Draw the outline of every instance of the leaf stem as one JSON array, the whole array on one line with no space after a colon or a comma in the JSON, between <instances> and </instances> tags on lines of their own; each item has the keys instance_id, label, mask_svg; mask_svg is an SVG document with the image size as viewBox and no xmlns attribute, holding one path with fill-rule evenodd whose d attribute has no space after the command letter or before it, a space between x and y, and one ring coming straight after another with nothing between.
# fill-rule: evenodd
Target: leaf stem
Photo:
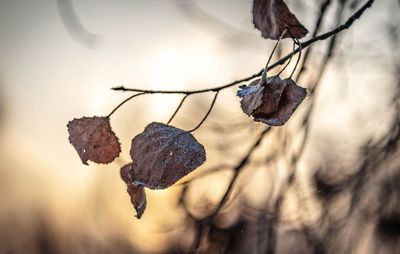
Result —
<instances>
[{"instance_id":1,"label":"leaf stem","mask_svg":"<svg viewBox=\"0 0 400 254\"><path fill-rule=\"evenodd\" d=\"M279 76L287 67L290 63L292 59L292 58L291 56L289 60L286 64L280 71L277 75ZM293 42L293 46L292 53L295 49L295 46L296 44L297 43Z\"/></svg>"},{"instance_id":2,"label":"leaf stem","mask_svg":"<svg viewBox=\"0 0 400 254\"><path fill-rule=\"evenodd\" d=\"M267 74L268 66L276 49L284 35L288 29L285 29L282 34L277 41L267 61L266 65L262 74L261 81L262 84L266 83Z\"/></svg>"},{"instance_id":3,"label":"leaf stem","mask_svg":"<svg viewBox=\"0 0 400 254\"><path fill-rule=\"evenodd\" d=\"M130 96L123 101L114 108L107 116L108 119L117 109L118 109L124 104L130 100L141 95L146 94L146 92L141 92L136 94L135 94L131 96Z\"/></svg>"},{"instance_id":4,"label":"leaf stem","mask_svg":"<svg viewBox=\"0 0 400 254\"><path fill-rule=\"evenodd\" d=\"M217 91L214 96L213 100L206 114L198 125L194 128L188 131L189 132L193 132L199 128L204 122L211 112L211 111L215 104L217 97L219 93L219 91Z\"/></svg>"},{"instance_id":5,"label":"leaf stem","mask_svg":"<svg viewBox=\"0 0 400 254\"><path fill-rule=\"evenodd\" d=\"M265 69L259 70L259 72L238 80L236 80L224 85L211 88L202 89L198 90L175 90L171 91L159 90L151 90L132 88L125 88L124 86L114 87L110 89L117 91L142 92L152 94L158 93L167 94L193 94L209 92L216 92L236 85L245 82L262 75ZM375 0L369 0L351 16L347 20L346 22L332 30L322 34L314 37L300 44L301 48L304 49L308 47L314 43L318 41L325 40L349 28L355 21L361 17L365 10L371 7ZM296 50L277 61L267 68L264 68L268 71L284 63L294 55L300 51L300 46Z\"/></svg>"},{"instance_id":6,"label":"leaf stem","mask_svg":"<svg viewBox=\"0 0 400 254\"><path fill-rule=\"evenodd\" d=\"M301 58L302 48L301 44L297 38L293 37L292 38L294 42L294 44L295 44L299 45L299 54L295 65L290 76L289 75L289 79L291 79L298 65Z\"/></svg>"},{"instance_id":7,"label":"leaf stem","mask_svg":"<svg viewBox=\"0 0 400 254\"><path fill-rule=\"evenodd\" d=\"M187 93L182 99L180 102L180 103L173 114L170 118L167 123L168 126L170 123L178 112L182 106L184 102L189 95Z\"/></svg>"}]
</instances>

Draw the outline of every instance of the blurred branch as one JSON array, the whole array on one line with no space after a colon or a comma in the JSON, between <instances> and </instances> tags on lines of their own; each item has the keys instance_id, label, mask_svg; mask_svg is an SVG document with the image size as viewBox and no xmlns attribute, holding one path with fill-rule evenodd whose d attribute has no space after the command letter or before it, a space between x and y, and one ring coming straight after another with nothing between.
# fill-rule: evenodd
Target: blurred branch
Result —
<instances>
[{"instance_id":1,"label":"blurred branch","mask_svg":"<svg viewBox=\"0 0 400 254\"><path fill-rule=\"evenodd\" d=\"M312 37L315 37L319 31L329 5L331 4L331 0L325 0L325 1L321 3L319 14L316 23L314 30L312 34ZM297 81L299 80L301 76L304 72L306 70L307 64L312 48L308 48L306 51L302 62L300 72L299 70L297 77L294 79Z\"/></svg>"},{"instance_id":2,"label":"blurred branch","mask_svg":"<svg viewBox=\"0 0 400 254\"><path fill-rule=\"evenodd\" d=\"M356 20L360 18L367 8L368 9L374 2L374 0L368 0L364 5L351 16L348 19L345 23L330 31L320 35L312 38L302 43L296 50L282 58L267 68L267 72L268 71L284 63L300 51L300 48L304 49L308 47L314 43L318 41L325 40L337 34L350 27ZM150 94L184 94L188 95L201 93L212 92L216 92L236 85L250 80L257 77L261 76L264 70L259 71L259 72L242 79L237 80L224 85L211 88L196 90L170 90L172 91L164 90L151 90L132 88L125 88L124 86L114 87L110 89L117 91L130 92L142 92Z\"/></svg>"},{"instance_id":3,"label":"blurred branch","mask_svg":"<svg viewBox=\"0 0 400 254\"><path fill-rule=\"evenodd\" d=\"M250 158L253 153L261 143L266 134L272 129L267 126L260 134L255 142L244 157L241 160L234 168L234 174L224 194L214 210L211 214L200 222L202 226L200 232L198 232L197 236L194 241L192 247L192 251L197 251L200 245L202 240L207 233L209 229L211 223L212 224L219 211L220 211L227 201L231 193L241 171L248 163Z\"/></svg>"},{"instance_id":4,"label":"blurred branch","mask_svg":"<svg viewBox=\"0 0 400 254\"><path fill-rule=\"evenodd\" d=\"M170 1L182 15L187 21L207 31L217 35L219 37L218 39L232 46L247 49L252 49L254 42L260 42L260 37L252 33L245 32L238 29L216 17L201 8L196 0L170 0Z\"/></svg>"},{"instance_id":5,"label":"blurred branch","mask_svg":"<svg viewBox=\"0 0 400 254\"><path fill-rule=\"evenodd\" d=\"M297 165L305 150L305 147L309 138L310 128L311 124L310 120L315 106L315 92L321 83L322 78L327 66L333 55L336 43L336 34L330 39L325 56L319 69L318 74L314 83L310 88L309 102L309 106L303 120L304 134L297 154L293 156L289 166L290 170L287 180L281 187L273 209L273 213L276 217L276 220L279 220L281 207L288 189L294 182L297 170ZM306 225L302 225L303 232L309 244L313 247L314 253L320 254L325 252L321 239L312 232ZM275 225L276 221L272 221L268 228L269 232L268 231L267 253L271 254L275 252L277 230ZM339 25L344 11L344 4L340 3L336 17L337 17L337 25ZM301 203L303 211L307 209L306 205L302 201ZM322 20L323 16L318 17L319 22ZM316 26L314 33L315 33L319 26ZM324 15L323 11L322 15Z\"/></svg>"},{"instance_id":6,"label":"blurred branch","mask_svg":"<svg viewBox=\"0 0 400 254\"><path fill-rule=\"evenodd\" d=\"M196 130L202 125L209 115L215 104L219 91L218 90L215 94L211 104L209 108L209 109L206 114L197 126L190 130L188 131L190 132L194 132ZM174 111L177 112L177 111L178 110Z\"/></svg>"},{"instance_id":7,"label":"blurred branch","mask_svg":"<svg viewBox=\"0 0 400 254\"><path fill-rule=\"evenodd\" d=\"M95 46L99 43L100 36L92 33L87 30L82 24L79 18L76 13L75 9L73 5L72 0L57 0L57 6L61 20L65 27L69 35L76 41L83 46L90 48Z\"/></svg>"}]
</instances>

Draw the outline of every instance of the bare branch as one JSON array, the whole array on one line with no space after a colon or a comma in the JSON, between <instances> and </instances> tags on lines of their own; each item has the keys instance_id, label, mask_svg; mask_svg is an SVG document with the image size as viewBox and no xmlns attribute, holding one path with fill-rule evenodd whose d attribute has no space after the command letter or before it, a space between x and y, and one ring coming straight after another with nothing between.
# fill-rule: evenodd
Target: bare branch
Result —
<instances>
[{"instance_id":1,"label":"bare branch","mask_svg":"<svg viewBox=\"0 0 400 254\"><path fill-rule=\"evenodd\" d=\"M173 114L168 121L167 124L170 124L173 119L176 115L182 106L184 102L189 95L185 95L180 102L180 103Z\"/></svg>"},{"instance_id":2,"label":"bare branch","mask_svg":"<svg viewBox=\"0 0 400 254\"><path fill-rule=\"evenodd\" d=\"M215 95L209 109L204 117L198 125L194 128L189 131L189 132L193 132L199 128L204 122L211 112L211 111L213 108L217 98L219 92L218 90L215 94Z\"/></svg>"},{"instance_id":3,"label":"bare branch","mask_svg":"<svg viewBox=\"0 0 400 254\"><path fill-rule=\"evenodd\" d=\"M350 16L346 22L334 29L318 36L316 36L302 43L298 48L291 53L282 58L267 68L267 72L268 71L284 63L300 51L300 46L303 50L308 47L314 43L318 41L325 40L337 34L350 27L355 21L361 17L365 10L372 6L375 0L368 0L364 5L351 16ZM124 86L114 87L110 89L118 91L142 92L152 94L187 94L187 95L200 93L211 92L216 92L236 85L250 80L257 77L261 76L264 70L263 69L257 73L256 73L245 78L234 81L224 85L211 88L202 89L198 90L173 90L169 91L161 90L151 90L132 88L125 88Z\"/></svg>"}]
</instances>

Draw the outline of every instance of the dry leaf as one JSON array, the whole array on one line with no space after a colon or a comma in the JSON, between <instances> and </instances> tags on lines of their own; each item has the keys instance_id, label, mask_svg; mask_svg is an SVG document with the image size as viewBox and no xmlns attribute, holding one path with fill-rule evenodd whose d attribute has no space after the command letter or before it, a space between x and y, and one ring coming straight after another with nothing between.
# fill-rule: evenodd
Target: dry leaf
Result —
<instances>
[{"instance_id":1,"label":"dry leaf","mask_svg":"<svg viewBox=\"0 0 400 254\"><path fill-rule=\"evenodd\" d=\"M90 160L99 163L110 163L118 156L121 150L119 142L111 128L109 118L105 117L95 117L84 117L70 121L67 126L69 134L69 141L74 147L82 161L83 164L88 165L87 161Z\"/></svg>"},{"instance_id":2,"label":"dry leaf","mask_svg":"<svg viewBox=\"0 0 400 254\"><path fill-rule=\"evenodd\" d=\"M138 219L143 214L146 204L146 199L143 187L154 189L164 189L174 184L180 179L204 163L206 159L204 147L198 143L191 133L165 124L153 122L147 126L143 132L134 137L130 153L133 162L126 165L121 169L121 177L128 185L128 193L130 194L132 203L136 209Z\"/></svg>"},{"instance_id":3,"label":"dry leaf","mask_svg":"<svg viewBox=\"0 0 400 254\"><path fill-rule=\"evenodd\" d=\"M142 184L147 187L153 189L163 189L170 186L202 164L206 160L204 147L198 143L191 133L165 124L153 122L147 126L143 132L138 135L133 139L130 154L133 161L131 173L131 178L134 182Z\"/></svg>"},{"instance_id":4,"label":"dry leaf","mask_svg":"<svg viewBox=\"0 0 400 254\"><path fill-rule=\"evenodd\" d=\"M237 94L241 99L242 97L241 105L242 109L246 114L250 116L256 108L257 108L261 105L262 101L263 92L264 88L261 84L260 79L252 81L248 86L240 86L241 91L240 89L237 93Z\"/></svg>"},{"instance_id":5,"label":"dry leaf","mask_svg":"<svg viewBox=\"0 0 400 254\"><path fill-rule=\"evenodd\" d=\"M261 83L261 78L251 82L249 86L242 86L237 95L242 98L241 105L243 112L250 116L254 116L254 121L262 122L272 126L279 126L284 125L305 97L307 93L305 89L299 86L291 79L281 80L279 76L274 76L267 79L265 83Z\"/></svg>"},{"instance_id":6,"label":"dry leaf","mask_svg":"<svg viewBox=\"0 0 400 254\"><path fill-rule=\"evenodd\" d=\"M299 22L294 14L290 12L289 8L283 0L254 0L253 7L253 22L256 28L260 30L264 38L274 39L276 40L280 38L287 27L295 38L301 38L305 36L308 32L306 28ZM283 36L283 38L290 38L291 36L287 31Z\"/></svg>"},{"instance_id":7,"label":"dry leaf","mask_svg":"<svg viewBox=\"0 0 400 254\"><path fill-rule=\"evenodd\" d=\"M130 163L121 168L121 178L126 182L127 186L127 191L131 198L131 202L137 212L136 218L137 216L138 220L143 214L146 207L146 197L144 188L142 185L138 185L132 182L130 178L129 174L131 170L132 163Z\"/></svg>"}]
</instances>

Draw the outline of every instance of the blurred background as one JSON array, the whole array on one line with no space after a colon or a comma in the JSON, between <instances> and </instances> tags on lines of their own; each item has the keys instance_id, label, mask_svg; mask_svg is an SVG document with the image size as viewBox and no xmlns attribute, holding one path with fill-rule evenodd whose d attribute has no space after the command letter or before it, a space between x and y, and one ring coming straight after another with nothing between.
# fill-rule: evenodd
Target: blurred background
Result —
<instances>
[{"instance_id":1,"label":"blurred background","mask_svg":"<svg viewBox=\"0 0 400 254\"><path fill-rule=\"evenodd\" d=\"M400 173L399 169L400 101L399 1L378 0L349 28L334 38L319 42L304 50L294 76L310 93L286 126L265 131L266 126L252 121L241 110L235 87L221 92L211 114L195 135L207 150L207 163L167 190L146 190L148 206L142 219L137 219L119 172L120 167L128 162L131 139L153 121L166 122L179 104L180 95L143 95L127 103L112 116L111 124L122 144L122 155L109 165L83 165L73 147L69 144L66 124L74 118L107 114L130 94L110 90L115 86L169 90L210 88L252 75L263 68L275 42L263 39L252 24L252 0L152 0L81 1L65 0L0 0L0 253L184 253L192 251L203 253L400 253ZM289 7L310 32L304 40L332 29L343 23L366 2L358 0L304 1L286 0ZM188 97L172 124L184 130L196 126L209 107L213 94L206 93ZM233 178L234 182L227 203L223 205L213 221L206 220L218 205ZM292 42L284 39L273 58L273 62L292 51ZM293 60L281 76L288 77L295 66ZM249 159L240 170L234 170L249 154ZM279 66L270 73L278 73L283 67Z\"/></svg>"}]
</instances>

